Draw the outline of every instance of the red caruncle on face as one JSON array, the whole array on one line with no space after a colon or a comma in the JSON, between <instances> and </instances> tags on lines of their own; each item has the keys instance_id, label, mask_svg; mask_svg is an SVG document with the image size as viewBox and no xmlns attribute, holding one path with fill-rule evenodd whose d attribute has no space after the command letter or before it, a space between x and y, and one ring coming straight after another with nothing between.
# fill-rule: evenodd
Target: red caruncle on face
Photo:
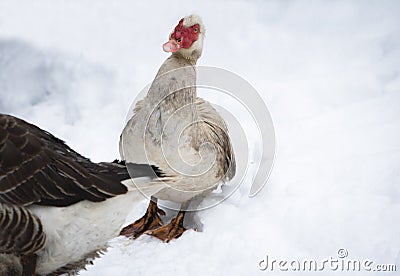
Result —
<instances>
[{"instance_id":1,"label":"red caruncle on face","mask_svg":"<svg viewBox=\"0 0 400 276\"><path fill-rule=\"evenodd\" d=\"M178 24L175 28L173 33L172 33L170 38L171 38L175 39L179 44L181 49L182 48L190 48L193 42L194 42L198 39L200 28L199 24L196 24L190 27L183 27L183 19L181 19Z\"/></svg>"}]
</instances>

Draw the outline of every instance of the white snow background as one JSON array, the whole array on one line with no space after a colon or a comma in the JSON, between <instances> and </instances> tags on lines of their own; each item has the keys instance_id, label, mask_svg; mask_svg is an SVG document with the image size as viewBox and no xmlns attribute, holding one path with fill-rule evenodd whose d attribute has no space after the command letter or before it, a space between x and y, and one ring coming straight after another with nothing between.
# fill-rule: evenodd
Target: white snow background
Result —
<instances>
[{"instance_id":1,"label":"white snow background","mask_svg":"<svg viewBox=\"0 0 400 276\"><path fill-rule=\"evenodd\" d=\"M118 157L118 142L128 109L135 96L154 76L167 54L160 48L180 18L194 12L202 16L207 29L204 52L198 64L218 66L233 71L247 80L259 91L269 108L274 120L277 143L275 166L268 184L254 199L247 196L251 184L248 180L232 197L215 207L199 213L204 228L202 232L187 231L181 238L166 244L146 235L134 241L123 238L112 240L110 251L80 275L310 275L309 272L275 272L259 271L258 264L267 255L273 259L323 259L336 256L339 248L348 249L350 259L370 259L376 263L400 265L400 3L396 1L159 1L64 1L43 0L37 1L1 0L0 8L0 112L16 115L45 129L66 141L74 149L95 161L110 161ZM131 213L130 221L141 216L148 205L144 199L142 204ZM316 275L338 275L345 272L324 270ZM390 275L370 271L367 275Z\"/></svg>"}]
</instances>

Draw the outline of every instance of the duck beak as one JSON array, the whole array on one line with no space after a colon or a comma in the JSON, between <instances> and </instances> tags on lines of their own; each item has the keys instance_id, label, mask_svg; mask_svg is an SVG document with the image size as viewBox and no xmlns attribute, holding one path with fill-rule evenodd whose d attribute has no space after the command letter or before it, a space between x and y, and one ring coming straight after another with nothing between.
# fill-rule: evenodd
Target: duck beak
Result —
<instances>
[{"instance_id":1,"label":"duck beak","mask_svg":"<svg viewBox=\"0 0 400 276\"><path fill-rule=\"evenodd\" d=\"M173 53L178 51L180 49L180 45L178 44L176 40L171 38L169 41L164 44L163 45L163 49L165 52L169 52Z\"/></svg>"}]
</instances>

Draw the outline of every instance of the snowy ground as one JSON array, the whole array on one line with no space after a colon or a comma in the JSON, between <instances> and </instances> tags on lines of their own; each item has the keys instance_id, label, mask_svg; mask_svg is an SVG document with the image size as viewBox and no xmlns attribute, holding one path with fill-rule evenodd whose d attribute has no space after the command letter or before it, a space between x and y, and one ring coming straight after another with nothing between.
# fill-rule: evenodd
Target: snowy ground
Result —
<instances>
[{"instance_id":1,"label":"snowy ground","mask_svg":"<svg viewBox=\"0 0 400 276\"><path fill-rule=\"evenodd\" d=\"M201 15L207 28L204 54L199 63L229 69L247 79L261 94L268 106L274 120L277 139L277 156L269 184L254 198L246 197L251 184L248 180L231 198L216 207L198 213L204 225L203 233L188 231L178 240L165 244L146 236L133 241L122 238L113 239L109 252L80 275L221 275L245 275L272 274L258 269L259 262L267 255L273 259L315 259L319 261L331 257L338 258L337 249L346 248L351 259L369 259L379 264L396 264L400 270L400 172L400 2L393 1L208 1L204 3L185 1L136 2L132 1L20 1L2 0L0 6L0 112L14 114L38 125L67 141L71 147L96 161L118 158L118 141L130 103L138 92L150 81L167 55L160 49L178 19L193 12ZM144 212L147 202L143 202L128 218L132 220ZM271 275L310 275L299 271L277 273ZM327 269L317 275L339 275ZM369 272L368 275L386 275L390 273Z\"/></svg>"}]
</instances>

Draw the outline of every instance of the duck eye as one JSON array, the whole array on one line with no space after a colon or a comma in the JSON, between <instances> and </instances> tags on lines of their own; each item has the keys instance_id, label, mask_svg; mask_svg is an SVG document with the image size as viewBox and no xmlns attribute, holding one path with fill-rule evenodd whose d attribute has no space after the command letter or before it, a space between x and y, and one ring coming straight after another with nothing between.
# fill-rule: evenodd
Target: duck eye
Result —
<instances>
[{"instance_id":1,"label":"duck eye","mask_svg":"<svg viewBox=\"0 0 400 276\"><path fill-rule=\"evenodd\" d=\"M198 28L194 28L194 32L197 33L199 31Z\"/></svg>"},{"instance_id":2,"label":"duck eye","mask_svg":"<svg viewBox=\"0 0 400 276\"><path fill-rule=\"evenodd\" d=\"M182 40L182 38L178 38L177 41L179 44Z\"/></svg>"}]
</instances>

